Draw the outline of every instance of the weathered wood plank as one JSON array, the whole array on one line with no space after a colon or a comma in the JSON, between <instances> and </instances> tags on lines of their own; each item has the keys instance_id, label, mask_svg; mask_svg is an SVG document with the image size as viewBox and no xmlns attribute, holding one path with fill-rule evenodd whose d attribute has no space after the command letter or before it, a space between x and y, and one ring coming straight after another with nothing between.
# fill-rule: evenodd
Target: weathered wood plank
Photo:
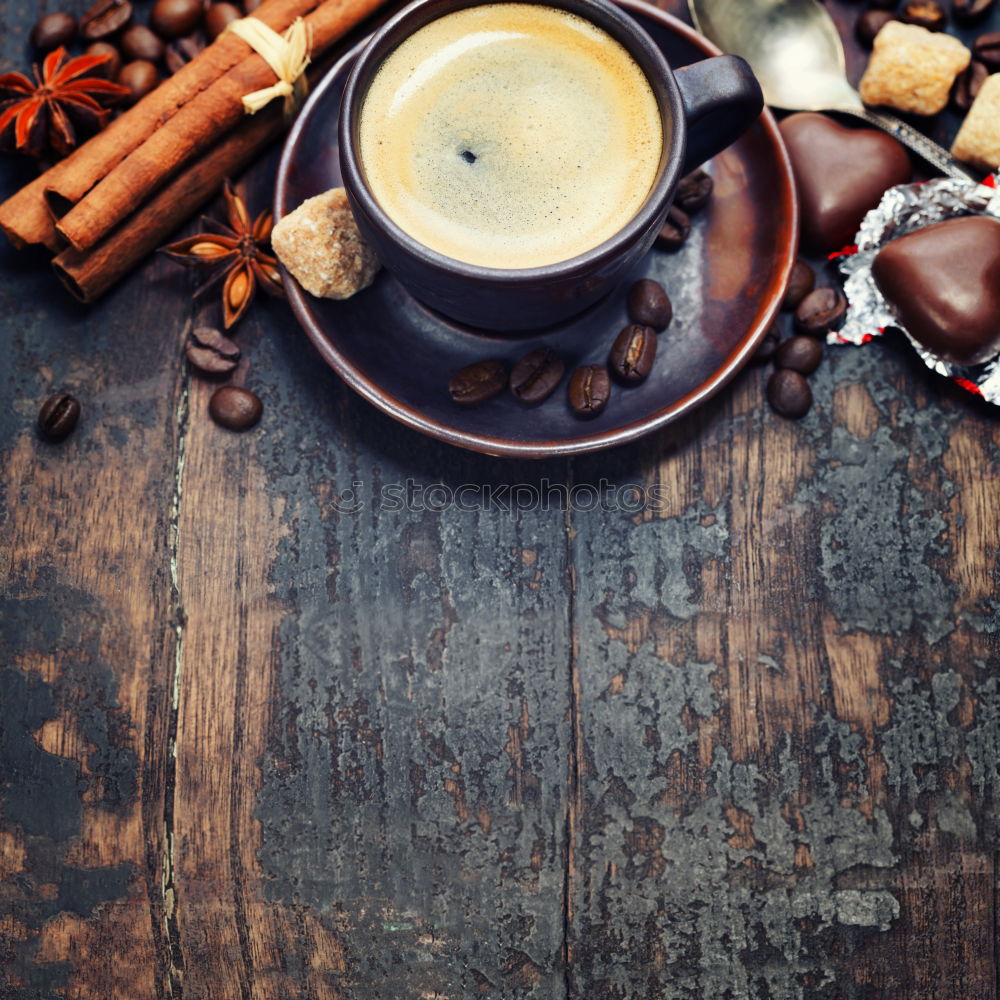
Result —
<instances>
[{"instance_id":1,"label":"weathered wood plank","mask_svg":"<svg viewBox=\"0 0 1000 1000\"><path fill-rule=\"evenodd\" d=\"M997 685L997 425L994 413L936 381L893 346L837 352L816 377L817 408L801 425L779 421L763 408L760 370L680 425L635 447L574 462L524 466L471 456L416 437L359 401L322 367L281 305L261 304L239 334L249 360L238 377L265 398L264 424L246 436L227 435L206 420L208 385L186 376L175 352L191 283L168 265L152 265L90 314L65 304L41 269L3 250L1 413L0 625L0 993L18 1000L60 997L635 997L996 997L996 864L1000 697ZM510 493L485 500L488 486L599 485L661 487L659 510L561 512L557 495L509 513ZM33 415L48 385L77 389L85 423L58 449L33 438ZM1 40L3 59L22 64L24 31L38 11L18 8ZM459 511L446 494L468 482L473 508Z\"/></svg>"},{"instance_id":2,"label":"weathered wood plank","mask_svg":"<svg viewBox=\"0 0 1000 1000\"><path fill-rule=\"evenodd\" d=\"M148 293L159 269L155 266L123 287L100 313L85 314L54 292L49 275L5 249L0 254L5 277L0 289L2 355L0 425L0 697L0 933L4 938L0 994L13 1000L68 996L83 999L161 996L167 953L161 890L165 747L174 628L168 550L170 500L174 487L176 364L163 362L164 300ZM68 389L80 398L84 413L75 434L57 446L38 440L34 423L40 402L52 389Z\"/></svg>"},{"instance_id":3,"label":"weathered wood plank","mask_svg":"<svg viewBox=\"0 0 1000 1000\"><path fill-rule=\"evenodd\" d=\"M582 807L574 851L573 988L582 995L651 996L934 996L997 996L994 906L998 721L995 713L997 520L987 510L998 485L995 414L936 378L891 344L874 355L842 351L817 375L818 410L799 426L780 422L762 407L764 373L748 371L732 396L664 435L657 454L614 456L612 483L663 487L675 501L653 518L588 512L574 517L574 566L599 560L595 585L577 601ZM609 463L588 458L575 471L585 481L609 474ZM864 60L847 35L851 76L859 77ZM856 10L830 4L839 24L852 25ZM936 131L944 142L956 123L946 114Z\"/></svg>"},{"instance_id":4,"label":"weathered wood plank","mask_svg":"<svg viewBox=\"0 0 1000 1000\"><path fill-rule=\"evenodd\" d=\"M192 379L186 428L177 562L184 621L180 661L176 783L173 812L174 884L184 997L363 996L562 996L563 886L569 727L569 630L564 515L558 506L513 516L485 499L487 486L563 473L564 467L502 465L426 441L370 409L319 365L281 304L257 307L238 335L250 361L237 377L265 399L265 419L251 435L228 435L205 418L210 385ZM448 498L461 484L470 484L465 512Z\"/></svg>"},{"instance_id":5,"label":"weathered wood plank","mask_svg":"<svg viewBox=\"0 0 1000 1000\"><path fill-rule=\"evenodd\" d=\"M653 515L592 511L573 513L573 565L591 567L579 580L574 630L579 651L582 809L575 835L573 993L609 997L836 997L997 996L992 912L999 739L994 670L1000 659L993 619L997 545L981 497L996 490L998 428L964 398L948 397L903 354L880 348L874 355L846 348L832 352L814 379L817 407L799 424L779 420L762 405L765 371L747 371L733 393L636 453L577 462L577 480L664 487L665 505Z\"/></svg>"}]
</instances>

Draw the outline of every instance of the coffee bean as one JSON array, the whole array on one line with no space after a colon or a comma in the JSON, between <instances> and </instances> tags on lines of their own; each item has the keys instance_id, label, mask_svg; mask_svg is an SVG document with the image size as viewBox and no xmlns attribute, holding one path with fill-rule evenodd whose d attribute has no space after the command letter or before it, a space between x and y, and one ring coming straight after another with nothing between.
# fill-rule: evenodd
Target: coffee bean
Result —
<instances>
[{"instance_id":1,"label":"coffee bean","mask_svg":"<svg viewBox=\"0 0 1000 1000\"><path fill-rule=\"evenodd\" d=\"M47 398L41 407L38 418L38 424L39 430L43 436L52 441L58 441L70 434L75 427L79 418L81 410L80 404L72 395L65 393L56 393Z\"/></svg>"},{"instance_id":2,"label":"coffee bean","mask_svg":"<svg viewBox=\"0 0 1000 1000\"><path fill-rule=\"evenodd\" d=\"M838 329L842 323L846 313L847 305L844 295L837 288L819 288L807 295L797 307L794 320L796 329L801 333L819 337L824 336L829 330Z\"/></svg>"},{"instance_id":3,"label":"coffee bean","mask_svg":"<svg viewBox=\"0 0 1000 1000\"><path fill-rule=\"evenodd\" d=\"M766 389L767 400L773 410L786 417L799 418L807 413L812 403L812 393L808 383L803 375L790 369L782 368L774 372L769 378Z\"/></svg>"},{"instance_id":4,"label":"coffee bean","mask_svg":"<svg viewBox=\"0 0 1000 1000\"><path fill-rule=\"evenodd\" d=\"M758 347L752 358L753 363L762 364L767 362L772 359L780 342L780 334L777 327L772 326L767 332Z\"/></svg>"},{"instance_id":5,"label":"coffee bean","mask_svg":"<svg viewBox=\"0 0 1000 1000\"><path fill-rule=\"evenodd\" d=\"M205 32L211 42L225 31L229 24L242 18L243 14L239 8L231 3L221 2L223 3L214 3L205 10L203 25Z\"/></svg>"},{"instance_id":6,"label":"coffee bean","mask_svg":"<svg viewBox=\"0 0 1000 1000\"><path fill-rule=\"evenodd\" d=\"M819 366L823 353L823 347L821 341L814 337L802 335L792 337L779 345L774 356L775 367L794 370L803 375L809 375Z\"/></svg>"},{"instance_id":7,"label":"coffee bean","mask_svg":"<svg viewBox=\"0 0 1000 1000\"><path fill-rule=\"evenodd\" d=\"M118 72L117 82L129 90L130 94L127 100L129 104L134 104L157 87L160 81L160 76L155 64L146 60L138 60L128 63Z\"/></svg>"},{"instance_id":8,"label":"coffee bean","mask_svg":"<svg viewBox=\"0 0 1000 1000\"><path fill-rule=\"evenodd\" d=\"M611 383L608 371L603 365L589 365L578 368L572 375L568 385L568 399L570 407L579 416L597 416L605 407L610 397Z\"/></svg>"},{"instance_id":9,"label":"coffee bean","mask_svg":"<svg viewBox=\"0 0 1000 1000\"><path fill-rule=\"evenodd\" d=\"M215 376L229 374L236 368L242 354L236 344L216 329L208 327L200 327L190 333L186 347L186 356L191 365L204 374Z\"/></svg>"},{"instance_id":10,"label":"coffee bean","mask_svg":"<svg viewBox=\"0 0 1000 1000\"><path fill-rule=\"evenodd\" d=\"M507 371L504 364L497 360L485 360L468 365L454 373L448 381L448 390L452 399L457 403L469 405L483 402L497 395L507 383Z\"/></svg>"},{"instance_id":11,"label":"coffee bean","mask_svg":"<svg viewBox=\"0 0 1000 1000\"><path fill-rule=\"evenodd\" d=\"M150 13L149 23L153 30L163 38L173 39L190 34L197 28L201 21L203 10L201 0L156 0Z\"/></svg>"},{"instance_id":12,"label":"coffee bean","mask_svg":"<svg viewBox=\"0 0 1000 1000\"><path fill-rule=\"evenodd\" d=\"M656 354L657 340L655 332L651 327L638 324L631 324L623 329L618 335L610 351L609 366L623 380L630 383L637 383L642 381L650 374Z\"/></svg>"},{"instance_id":13,"label":"coffee bean","mask_svg":"<svg viewBox=\"0 0 1000 1000\"><path fill-rule=\"evenodd\" d=\"M855 24L855 34L859 42L866 48L872 48L876 36L885 24L895 19L893 13L888 10L869 9L860 14Z\"/></svg>"},{"instance_id":14,"label":"coffee bean","mask_svg":"<svg viewBox=\"0 0 1000 1000\"><path fill-rule=\"evenodd\" d=\"M991 73L1000 71L1000 31L992 31L979 36L973 43L973 55L976 60L984 64Z\"/></svg>"},{"instance_id":15,"label":"coffee bean","mask_svg":"<svg viewBox=\"0 0 1000 1000\"><path fill-rule=\"evenodd\" d=\"M655 242L656 248L670 252L676 252L686 240L690 232L690 220L686 213L674 204L669 211L667 217L656 238Z\"/></svg>"},{"instance_id":16,"label":"coffee bean","mask_svg":"<svg viewBox=\"0 0 1000 1000\"><path fill-rule=\"evenodd\" d=\"M540 403L553 392L561 380L565 370L565 363L550 348L544 347L530 352L518 361L512 369L509 380L509 387L514 396L521 401L528 404Z\"/></svg>"},{"instance_id":17,"label":"coffee bean","mask_svg":"<svg viewBox=\"0 0 1000 1000\"><path fill-rule=\"evenodd\" d=\"M955 79L950 96L951 107L960 113L967 113L971 107L983 84L989 76L989 71L983 63L973 60L967 68Z\"/></svg>"},{"instance_id":18,"label":"coffee bean","mask_svg":"<svg viewBox=\"0 0 1000 1000\"><path fill-rule=\"evenodd\" d=\"M805 297L815 288L815 275L811 267L801 258L796 258L781 306L782 310L794 310Z\"/></svg>"},{"instance_id":19,"label":"coffee bean","mask_svg":"<svg viewBox=\"0 0 1000 1000\"><path fill-rule=\"evenodd\" d=\"M661 331L667 327L671 321L673 313L671 302L663 286L652 279L641 279L633 284L629 291L627 301L627 310L629 318L635 323L650 327L657 331Z\"/></svg>"},{"instance_id":20,"label":"coffee bean","mask_svg":"<svg viewBox=\"0 0 1000 1000\"><path fill-rule=\"evenodd\" d=\"M962 23L970 23L982 18L993 6L996 0L952 0L952 10L956 20Z\"/></svg>"},{"instance_id":21,"label":"coffee bean","mask_svg":"<svg viewBox=\"0 0 1000 1000\"><path fill-rule=\"evenodd\" d=\"M66 12L56 12L45 16L36 22L30 34L30 42L40 52L44 53L69 44L76 34L77 25L73 16Z\"/></svg>"},{"instance_id":22,"label":"coffee bean","mask_svg":"<svg viewBox=\"0 0 1000 1000\"><path fill-rule=\"evenodd\" d=\"M216 390L210 398L209 407L210 415L216 423L230 430L244 430L253 426L260 420L262 413L262 402L254 393L240 387L232 386L225 386Z\"/></svg>"},{"instance_id":23,"label":"coffee bean","mask_svg":"<svg viewBox=\"0 0 1000 1000\"><path fill-rule=\"evenodd\" d=\"M90 41L100 40L118 31L128 23L132 16L132 4L127 0L97 0L83 15L80 20L80 31L83 37Z\"/></svg>"},{"instance_id":24,"label":"coffee bean","mask_svg":"<svg viewBox=\"0 0 1000 1000\"><path fill-rule=\"evenodd\" d=\"M118 50L113 44L103 41L99 41L91 44L85 51L85 55L96 55L108 57L106 62L94 68L93 73L107 79L114 79L118 74L122 65L122 59Z\"/></svg>"},{"instance_id":25,"label":"coffee bean","mask_svg":"<svg viewBox=\"0 0 1000 1000\"><path fill-rule=\"evenodd\" d=\"M947 24L947 14L942 5L934 0L911 0L903 5L897 16L899 20L905 23L920 26L931 31L942 31Z\"/></svg>"},{"instance_id":26,"label":"coffee bean","mask_svg":"<svg viewBox=\"0 0 1000 1000\"><path fill-rule=\"evenodd\" d=\"M699 168L681 179L677 187L674 200L676 205L683 211L690 215L700 211L708 202L712 194L714 186L714 181L708 173Z\"/></svg>"},{"instance_id":27,"label":"coffee bean","mask_svg":"<svg viewBox=\"0 0 1000 1000\"><path fill-rule=\"evenodd\" d=\"M121 35L119 41L123 54L127 60L145 60L156 63L163 58L165 50L164 42L149 28L140 24L132 24Z\"/></svg>"}]
</instances>

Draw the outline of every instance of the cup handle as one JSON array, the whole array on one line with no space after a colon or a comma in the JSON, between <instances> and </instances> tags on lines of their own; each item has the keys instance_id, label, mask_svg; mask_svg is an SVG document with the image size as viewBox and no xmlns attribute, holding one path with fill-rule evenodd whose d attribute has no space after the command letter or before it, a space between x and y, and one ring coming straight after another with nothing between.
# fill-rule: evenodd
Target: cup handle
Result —
<instances>
[{"instance_id":1,"label":"cup handle","mask_svg":"<svg viewBox=\"0 0 1000 1000\"><path fill-rule=\"evenodd\" d=\"M762 111L764 104L762 89L745 59L732 55L721 55L700 61L675 72L687 124L687 149L683 172L688 173L730 145L745 132Z\"/></svg>"}]
</instances>

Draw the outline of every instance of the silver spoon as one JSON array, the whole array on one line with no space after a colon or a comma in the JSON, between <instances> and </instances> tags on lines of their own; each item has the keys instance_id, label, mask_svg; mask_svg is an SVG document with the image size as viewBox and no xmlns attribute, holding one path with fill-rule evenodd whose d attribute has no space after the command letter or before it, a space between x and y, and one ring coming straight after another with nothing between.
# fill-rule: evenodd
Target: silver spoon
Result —
<instances>
[{"instance_id":1,"label":"silver spoon","mask_svg":"<svg viewBox=\"0 0 1000 1000\"><path fill-rule=\"evenodd\" d=\"M839 34L829 12L816 0L687 0L696 28L724 51L744 57L760 82L767 104L786 110L836 111L852 115L886 131L946 175L965 180L976 179L943 148L895 116L866 108L846 77L845 54Z\"/></svg>"}]
</instances>

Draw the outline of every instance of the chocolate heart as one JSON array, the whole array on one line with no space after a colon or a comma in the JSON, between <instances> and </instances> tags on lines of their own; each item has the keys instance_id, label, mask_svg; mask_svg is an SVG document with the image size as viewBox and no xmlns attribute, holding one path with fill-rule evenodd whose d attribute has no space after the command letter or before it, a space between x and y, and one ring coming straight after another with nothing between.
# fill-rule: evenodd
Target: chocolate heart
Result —
<instances>
[{"instance_id":1,"label":"chocolate heart","mask_svg":"<svg viewBox=\"0 0 1000 1000\"><path fill-rule=\"evenodd\" d=\"M982 215L947 220L915 231L894 240L880 250L873 263L873 278L904 328L918 342L942 360L963 366L979 364L1000 353L1000 221Z\"/></svg>"},{"instance_id":2,"label":"chocolate heart","mask_svg":"<svg viewBox=\"0 0 1000 1000\"><path fill-rule=\"evenodd\" d=\"M881 131L847 128L821 114L806 112L791 115L780 123L780 130L791 160L800 204L802 245L808 253L826 254L852 243L865 214L877 205L883 193L890 187L908 182L911 176L911 164L905 149L894 139Z\"/></svg>"}]
</instances>

